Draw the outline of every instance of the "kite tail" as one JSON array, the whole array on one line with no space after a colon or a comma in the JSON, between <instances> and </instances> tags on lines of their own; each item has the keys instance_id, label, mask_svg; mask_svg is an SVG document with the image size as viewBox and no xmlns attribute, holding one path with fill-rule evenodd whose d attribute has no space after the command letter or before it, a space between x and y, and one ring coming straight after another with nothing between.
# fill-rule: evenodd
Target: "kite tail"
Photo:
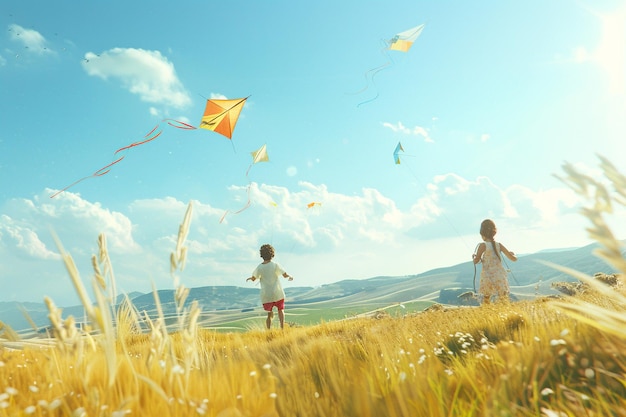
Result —
<instances>
[{"instance_id":1,"label":"kite tail","mask_svg":"<svg viewBox=\"0 0 626 417\"><path fill-rule=\"evenodd\" d=\"M132 144L120 148L114 152L114 155L120 152L149 142L155 139L161 135L163 131L161 130L154 134L155 130L160 126L158 125L149 132L149 133L144 136L145 139L141 141L132 143Z\"/></svg>"},{"instance_id":2,"label":"kite tail","mask_svg":"<svg viewBox=\"0 0 626 417\"><path fill-rule=\"evenodd\" d=\"M121 156L121 157L96 171L92 174L88 176L82 178L76 181L62 189L52 194L49 198L53 198L62 193L81 182L89 178L103 176L109 172L111 167L121 161L126 156Z\"/></svg>"},{"instance_id":3,"label":"kite tail","mask_svg":"<svg viewBox=\"0 0 626 417\"><path fill-rule=\"evenodd\" d=\"M53 198L81 182L89 178L102 176L110 172L112 166L123 160L125 156L125 154L91 174L76 181L51 195L50 198ZM119 153L152 141L160 136L163 132L163 130L156 130L161 126L158 123L154 128L145 135L143 140L136 142L118 149L114 153L115 156Z\"/></svg>"},{"instance_id":4,"label":"kite tail","mask_svg":"<svg viewBox=\"0 0 626 417\"><path fill-rule=\"evenodd\" d=\"M352 94L359 94L365 92L369 88L370 84L374 87L376 87L375 78L378 73L392 65L393 61L391 57L387 52L389 48L388 44L384 41L384 47L380 51L387 60L385 63L377 67L371 69L367 71L364 75L367 83L366 86L359 91ZM357 104L357 107L375 100L379 97L379 93L380 92L376 91L376 95L372 98L361 102Z\"/></svg>"},{"instance_id":5,"label":"kite tail","mask_svg":"<svg viewBox=\"0 0 626 417\"><path fill-rule=\"evenodd\" d=\"M250 196L251 182L249 178L249 173L251 169L254 164L254 163L255 162L251 163L246 172L246 178L248 178L248 185L246 189L247 198L247 202L246 203L242 208L238 210L233 212L229 210L226 210L220 219L219 222L221 224L229 213L236 214L238 214L242 212L251 206L251 198Z\"/></svg>"},{"instance_id":6,"label":"kite tail","mask_svg":"<svg viewBox=\"0 0 626 417\"><path fill-rule=\"evenodd\" d=\"M391 65L391 61L389 61L384 64L380 66L371 69L365 72L364 75L365 80L366 84L364 87L357 91L352 93L347 93L351 95L356 95L360 94L364 92L368 89L370 85L370 80L373 83L374 76L385 68ZM368 77L369 74L372 74L371 77Z\"/></svg>"},{"instance_id":7,"label":"kite tail","mask_svg":"<svg viewBox=\"0 0 626 417\"><path fill-rule=\"evenodd\" d=\"M247 178L249 178L249 172L254 164L253 162L248 168L245 175L246 175Z\"/></svg>"},{"instance_id":8,"label":"kite tail","mask_svg":"<svg viewBox=\"0 0 626 417\"><path fill-rule=\"evenodd\" d=\"M231 213L234 214L238 214L242 212L251 206L250 189L251 185L248 185L246 190L247 196L247 201L245 205L240 209L236 211L226 210L222 216L219 221L220 225L223 222L227 215Z\"/></svg>"},{"instance_id":9,"label":"kite tail","mask_svg":"<svg viewBox=\"0 0 626 417\"><path fill-rule=\"evenodd\" d=\"M50 194L50 198L53 198L69 189L70 188L88 178L90 178L93 176L91 175L84 177L63 188L64 189L59 190L51 195Z\"/></svg>"},{"instance_id":10,"label":"kite tail","mask_svg":"<svg viewBox=\"0 0 626 417\"><path fill-rule=\"evenodd\" d=\"M198 128L187 123L180 121L172 119L164 119L163 122L167 122L167 124L173 127L185 130L194 130L198 129Z\"/></svg>"},{"instance_id":11,"label":"kite tail","mask_svg":"<svg viewBox=\"0 0 626 417\"><path fill-rule=\"evenodd\" d=\"M361 102L357 104L357 108L364 104L366 104L370 102L374 101L379 97L379 93L377 92L375 96L372 98L365 101Z\"/></svg>"}]
</instances>

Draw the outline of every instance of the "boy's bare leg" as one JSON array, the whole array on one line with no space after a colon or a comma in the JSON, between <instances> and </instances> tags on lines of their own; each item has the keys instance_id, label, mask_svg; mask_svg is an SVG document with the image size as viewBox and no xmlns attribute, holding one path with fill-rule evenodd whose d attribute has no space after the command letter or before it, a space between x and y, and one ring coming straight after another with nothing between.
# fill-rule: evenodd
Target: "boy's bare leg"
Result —
<instances>
[{"instance_id":1,"label":"boy's bare leg","mask_svg":"<svg viewBox=\"0 0 626 417\"><path fill-rule=\"evenodd\" d=\"M267 329L269 329L271 328L271 324L273 315L273 311L269 311L267 317L266 321L266 325Z\"/></svg>"},{"instance_id":2,"label":"boy's bare leg","mask_svg":"<svg viewBox=\"0 0 626 417\"><path fill-rule=\"evenodd\" d=\"M280 324L280 328L283 329L284 327L284 310L278 310L278 315Z\"/></svg>"}]
</instances>

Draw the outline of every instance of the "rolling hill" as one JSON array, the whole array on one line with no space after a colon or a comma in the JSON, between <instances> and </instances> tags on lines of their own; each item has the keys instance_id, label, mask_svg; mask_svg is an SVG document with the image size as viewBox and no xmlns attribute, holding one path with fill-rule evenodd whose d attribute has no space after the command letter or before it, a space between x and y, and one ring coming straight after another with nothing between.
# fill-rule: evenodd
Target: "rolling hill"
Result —
<instances>
[{"instance_id":1,"label":"rolling hill","mask_svg":"<svg viewBox=\"0 0 626 417\"><path fill-rule=\"evenodd\" d=\"M287 319L309 323L316 320L329 320L397 306L421 310L432 303L459 304L457 295L474 288L474 265L470 261L456 265L440 268L419 274L404 276L381 276L359 280L349 279L316 287L289 287L285 289L288 303L287 312L292 316ZM545 265L542 261L558 264L592 275L598 272L611 273L616 272L591 252L599 245L593 244L581 248L547 251L521 256L517 262L507 262L511 270L509 276L513 299L519 299L556 294L550 285L554 282L575 280L561 272ZM263 313L259 303L259 287L248 288L233 286L207 286L190 289L186 304L197 301L202 310L201 323L204 327L229 328L235 323L235 327L245 328L247 322L258 319ZM17 330L29 330L45 328L49 324L47 307L42 303L0 302L0 321ZM136 309L153 317L156 313L154 294L133 293L128 295ZM173 319L176 309L173 290L158 290L157 293L165 316ZM84 315L82 306L63 307L63 317L73 315L79 323ZM480 272L480 265L476 271L476 286Z\"/></svg>"}]
</instances>

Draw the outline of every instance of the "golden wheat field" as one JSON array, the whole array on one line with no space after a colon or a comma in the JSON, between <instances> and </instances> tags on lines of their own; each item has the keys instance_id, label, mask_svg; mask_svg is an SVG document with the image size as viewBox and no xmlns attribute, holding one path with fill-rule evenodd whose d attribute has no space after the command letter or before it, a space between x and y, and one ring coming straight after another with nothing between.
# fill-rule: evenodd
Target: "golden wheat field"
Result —
<instances>
[{"instance_id":1,"label":"golden wheat field","mask_svg":"<svg viewBox=\"0 0 626 417\"><path fill-rule=\"evenodd\" d=\"M178 322L176 328L166 327L162 316L148 317L127 302L115 310L110 303L114 283L102 235L100 255L94 259L94 304L79 277L70 256L59 247L72 281L84 305L91 326L80 329L47 298L53 338L20 340L14 331L3 326L0 353L0 416L215 416L220 417L277 416L626 416L626 301L620 279L611 287L574 271L567 271L585 284L585 291L574 297L494 304L479 307L435 308L423 312L394 317L385 315L267 331L252 329L243 333L222 333L203 329L196 323L200 312L196 304L185 305L187 288L177 287ZM623 273L626 269L621 246L603 221L613 205L626 203L626 179L607 160L600 158L607 185L578 172L565 164L563 181L589 200L582 213L590 220L589 233L602 245L597 254ZM171 260L173 274L185 264L184 244L192 206L188 207Z\"/></svg>"}]
</instances>

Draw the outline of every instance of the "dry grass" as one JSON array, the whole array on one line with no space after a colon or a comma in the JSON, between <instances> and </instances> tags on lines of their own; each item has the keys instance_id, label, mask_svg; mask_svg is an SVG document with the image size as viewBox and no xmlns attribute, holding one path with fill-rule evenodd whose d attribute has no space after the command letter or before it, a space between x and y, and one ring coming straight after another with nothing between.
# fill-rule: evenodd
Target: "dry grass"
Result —
<instances>
[{"instance_id":1,"label":"dry grass","mask_svg":"<svg viewBox=\"0 0 626 417\"><path fill-rule=\"evenodd\" d=\"M58 245L73 283L86 308L92 328L80 329L47 299L55 343L11 342L17 335L4 328L0 361L0 416L288 416L626 416L626 303L620 287L610 286L568 270L588 285L584 293L558 301L542 300L496 304L475 308L439 309L397 318L385 316L324 323L314 326L269 331L252 329L245 333L220 333L198 328L198 305L185 306L187 290L180 286L176 296L179 314L175 329L167 329L162 313L153 318L139 312L128 301L116 310L110 306L115 293L112 270L106 254L106 242L102 236L93 286L96 302L92 303L68 254ZM592 222L590 233L604 245L599 253L612 265L622 265L620 244L603 228L609 192L591 193L592 205L584 210ZM172 264L172 274L184 264L184 240L191 221L191 204L181 226ZM591 185L568 166L566 183L574 182L581 193L590 193ZM603 168L611 182L626 190L626 182L603 161ZM622 205L624 194L617 193Z\"/></svg>"},{"instance_id":2,"label":"dry grass","mask_svg":"<svg viewBox=\"0 0 626 417\"><path fill-rule=\"evenodd\" d=\"M626 349L625 339L604 332L548 307L544 301L536 301L420 313L402 318L362 319L328 323L309 327L227 334L198 329L193 340L181 330L167 335L156 329L147 334L129 331L133 326L118 326L112 363L97 338L79 337L70 349L28 347L21 350L2 350L1 355L0 380L5 382L0 399L0 415L93 415L127 415L172 416L188 415L231 416L313 415L328 416L392 416L541 415L541 409L565 411L577 416L583 409L598 415L613 415L626 406L624 382L625 360L619 353ZM597 295L586 295L587 300L610 310L614 306ZM128 310L125 320L132 321Z\"/></svg>"}]
</instances>

